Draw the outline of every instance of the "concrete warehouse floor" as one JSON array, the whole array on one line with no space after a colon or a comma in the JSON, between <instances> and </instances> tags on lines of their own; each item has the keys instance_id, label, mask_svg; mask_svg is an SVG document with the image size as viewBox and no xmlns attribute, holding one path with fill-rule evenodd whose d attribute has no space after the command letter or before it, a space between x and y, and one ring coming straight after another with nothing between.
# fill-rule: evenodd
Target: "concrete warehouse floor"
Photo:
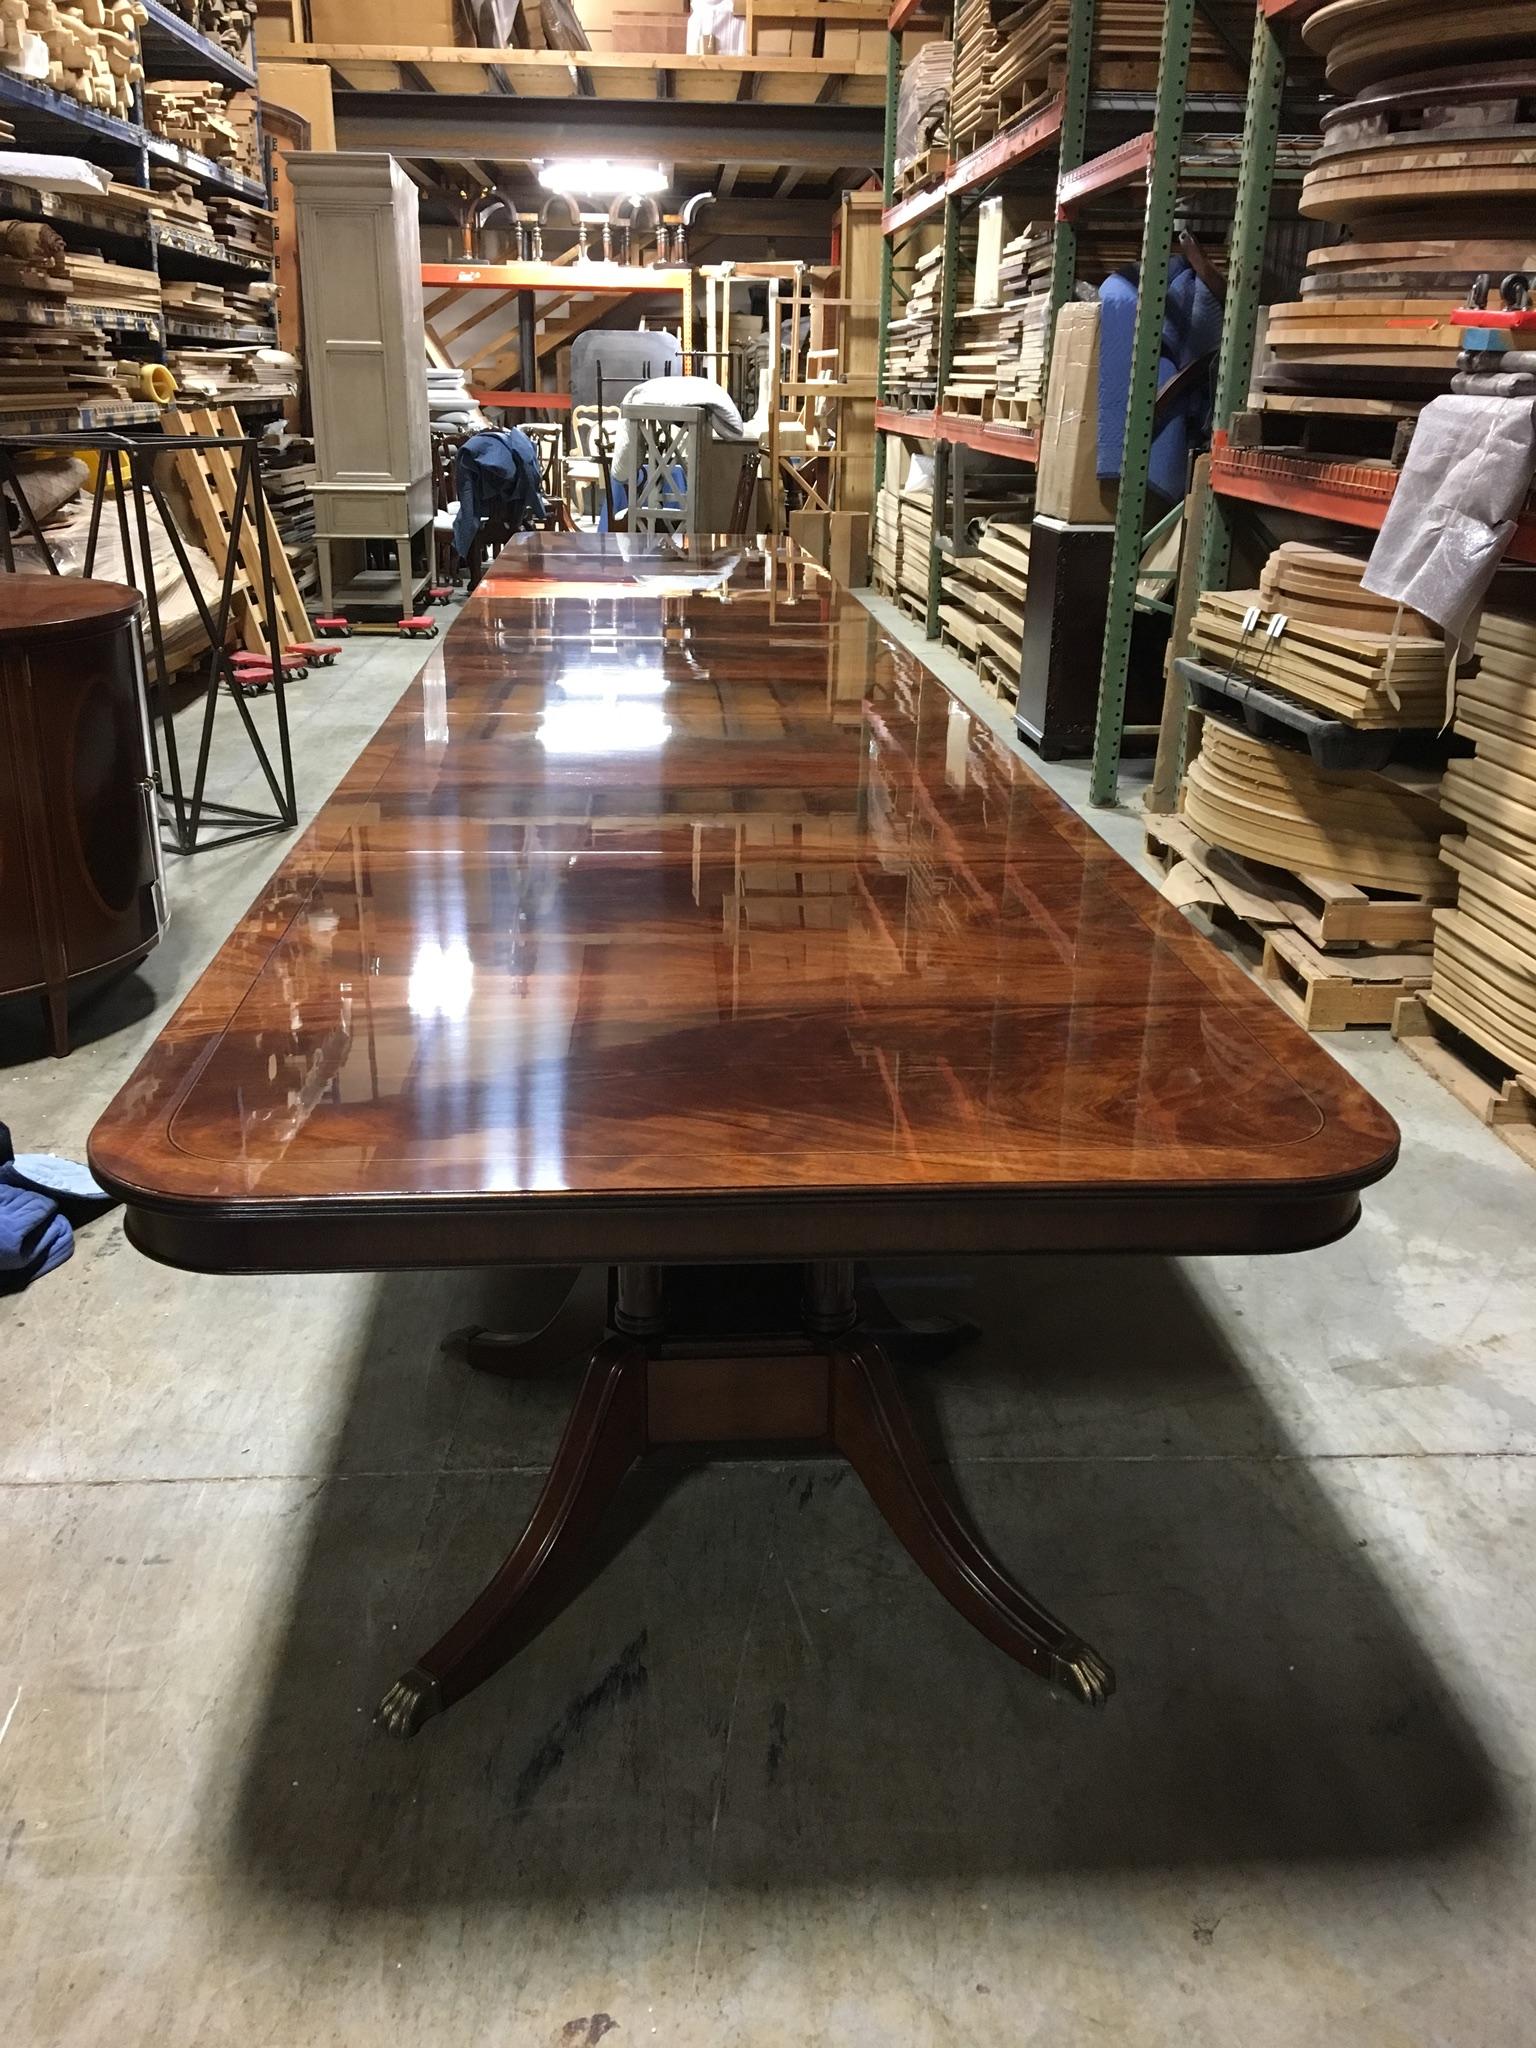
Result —
<instances>
[{"instance_id":1,"label":"concrete warehouse floor","mask_svg":"<svg viewBox=\"0 0 1536 2048\"><path fill-rule=\"evenodd\" d=\"M660 2043L666 2048L951 2048L951 2044L1216 2048L1517 2048L1536 2039L1536 1564L1536 1176L1376 1032L1331 1044L1403 1123L1405 1156L1347 1241L1283 1260L1025 1259L910 1276L906 1301L974 1312L986 1336L925 1388L966 1496L1005 1560L1114 1659L1121 1691L1099 1717L1055 1698L994 1651L937 1597L836 1465L714 1466L684 1484L581 1601L501 1678L407 1747L370 1731L379 1692L497 1562L533 1498L570 1390L479 1380L438 1354L442 1333L471 1320L527 1325L549 1276L192 1278L136 1256L113 1218L88 1228L66 1267L0 1308L0 2032L15 2044L168 2048ZM92 1121L282 851L272 839L172 865L173 930L146 967L87 1012L71 1059L43 1059L30 1004L0 1012L0 1110L24 1146L81 1155ZM424 656L419 645L377 641L295 689L302 796L312 811ZM1140 832L1126 813L1092 820L1134 858ZM1080 802L1085 770L1058 766L1047 779ZM224 793L256 790L221 746Z\"/></svg>"}]
</instances>

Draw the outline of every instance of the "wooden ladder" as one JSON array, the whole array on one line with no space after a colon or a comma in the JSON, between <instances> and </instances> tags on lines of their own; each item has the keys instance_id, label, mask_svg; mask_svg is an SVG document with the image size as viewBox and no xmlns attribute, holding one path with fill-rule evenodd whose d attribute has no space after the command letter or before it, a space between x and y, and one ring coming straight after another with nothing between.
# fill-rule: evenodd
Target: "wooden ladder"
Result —
<instances>
[{"instance_id":1,"label":"wooden ladder","mask_svg":"<svg viewBox=\"0 0 1536 2048\"><path fill-rule=\"evenodd\" d=\"M235 452L226 447L176 450L174 463L204 545L221 578L226 571L238 480ZM233 586L235 616L246 648L271 658L278 652L270 646L262 589L260 540L255 527L253 495L248 491L241 526ZM269 506L266 511L267 546L279 633L284 646L306 643L312 635L310 621ZM169 431L178 435L217 436L230 440L244 438L244 430L234 409L169 411L164 416Z\"/></svg>"}]
</instances>

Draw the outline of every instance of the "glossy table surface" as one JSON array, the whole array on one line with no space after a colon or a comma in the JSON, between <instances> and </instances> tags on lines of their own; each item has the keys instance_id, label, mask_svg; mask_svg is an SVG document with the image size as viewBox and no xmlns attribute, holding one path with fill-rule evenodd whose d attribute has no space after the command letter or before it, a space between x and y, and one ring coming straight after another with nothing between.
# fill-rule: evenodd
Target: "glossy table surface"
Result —
<instances>
[{"instance_id":1,"label":"glossy table surface","mask_svg":"<svg viewBox=\"0 0 1536 2048\"><path fill-rule=\"evenodd\" d=\"M90 1152L97 1176L125 1198L134 1241L170 1262L227 1271L565 1260L797 1258L1042 1247L1277 1251L1329 1240L1355 1220L1359 1189L1391 1168L1398 1138L1388 1115L851 598L787 548L529 534L509 547L96 1127Z\"/></svg>"}]
</instances>

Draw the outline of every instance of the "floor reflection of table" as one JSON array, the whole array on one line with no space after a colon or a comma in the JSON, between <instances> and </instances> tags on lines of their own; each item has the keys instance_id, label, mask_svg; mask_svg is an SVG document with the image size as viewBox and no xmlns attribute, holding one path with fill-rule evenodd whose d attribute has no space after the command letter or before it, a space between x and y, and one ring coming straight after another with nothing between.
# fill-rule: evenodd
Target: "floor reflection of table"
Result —
<instances>
[{"instance_id":1,"label":"floor reflection of table","mask_svg":"<svg viewBox=\"0 0 1536 2048\"><path fill-rule=\"evenodd\" d=\"M516 1375L586 1354L572 1417L531 1524L478 1601L386 1696L380 1719L406 1735L497 1669L570 1601L592 1563L591 1540L630 1468L651 1455L798 1444L844 1455L939 1590L1011 1656L1091 1702L1113 1687L1104 1661L1007 1577L935 1480L899 1391L904 1358L942 1353L963 1331L901 1328L881 1310L857 1261L1029 1251L1284 1252L1323 1244L1351 1229L1361 1188L1390 1170L1398 1137L1388 1116L850 598L799 557L739 546L531 534L509 549L198 983L93 1134L93 1165L127 1205L128 1234L149 1255L196 1270L269 1272L520 1264L598 1267L540 1338L467 1337L471 1364Z\"/></svg>"}]
</instances>

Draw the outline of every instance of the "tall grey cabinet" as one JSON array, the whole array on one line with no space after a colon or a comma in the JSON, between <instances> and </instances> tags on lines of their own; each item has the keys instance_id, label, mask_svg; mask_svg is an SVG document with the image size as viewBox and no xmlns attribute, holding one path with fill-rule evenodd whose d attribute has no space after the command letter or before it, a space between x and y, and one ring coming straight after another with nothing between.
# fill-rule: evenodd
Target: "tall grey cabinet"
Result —
<instances>
[{"instance_id":1,"label":"tall grey cabinet","mask_svg":"<svg viewBox=\"0 0 1536 2048\"><path fill-rule=\"evenodd\" d=\"M416 611L416 590L430 571L430 541L418 548L417 539L432 521L431 453L416 189L396 160L384 153L292 153L285 161L296 199L307 374L316 445L317 475L314 491L322 596L326 609L391 603L397 584L402 616ZM393 542L395 570L367 566L366 541Z\"/></svg>"}]
</instances>

